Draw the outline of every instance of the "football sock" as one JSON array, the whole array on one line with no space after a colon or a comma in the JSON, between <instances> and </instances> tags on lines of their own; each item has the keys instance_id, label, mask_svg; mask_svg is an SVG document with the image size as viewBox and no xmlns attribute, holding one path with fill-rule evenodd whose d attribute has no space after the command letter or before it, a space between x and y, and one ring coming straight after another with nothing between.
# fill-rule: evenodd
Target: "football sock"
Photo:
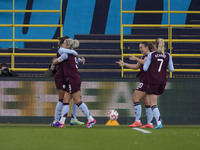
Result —
<instances>
[{"instance_id":1,"label":"football sock","mask_svg":"<svg viewBox=\"0 0 200 150\"><path fill-rule=\"evenodd\" d=\"M59 121L61 113L63 106L63 99L59 99L56 106L54 120L55 122Z\"/></svg>"},{"instance_id":2,"label":"football sock","mask_svg":"<svg viewBox=\"0 0 200 150\"><path fill-rule=\"evenodd\" d=\"M61 117L60 121L59 122L63 124L65 124L66 117Z\"/></svg>"},{"instance_id":3,"label":"football sock","mask_svg":"<svg viewBox=\"0 0 200 150\"><path fill-rule=\"evenodd\" d=\"M75 121L76 119L77 114L78 110L78 106L73 102L72 108L72 112L71 121Z\"/></svg>"},{"instance_id":4,"label":"football sock","mask_svg":"<svg viewBox=\"0 0 200 150\"><path fill-rule=\"evenodd\" d=\"M141 117L141 106L140 102L134 102L134 106L135 116L135 121L141 122L141 119L140 121Z\"/></svg>"},{"instance_id":5,"label":"football sock","mask_svg":"<svg viewBox=\"0 0 200 150\"><path fill-rule=\"evenodd\" d=\"M65 122L66 118L69 111L69 103L63 103L62 117L61 117L60 121L63 125Z\"/></svg>"},{"instance_id":6,"label":"football sock","mask_svg":"<svg viewBox=\"0 0 200 150\"><path fill-rule=\"evenodd\" d=\"M149 105L145 105L146 109L146 111L147 123L151 125L154 123L152 123L153 119L153 112L150 106Z\"/></svg>"},{"instance_id":7,"label":"football sock","mask_svg":"<svg viewBox=\"0 0 200 150\"><path fill-rule=\"evenodd\" d=\"M85 115L88 119L89 122L93 120L93 119L89 112L88 108L85 103L84 104L81 100L77 105Z\"/></svg>"},{"instance_id":8,"label":"football sock","mask_svg":"<svg viewBox=\"0 0 200 150\"><path fill-rule=\"evenodd\" d=\"M93 121L94 118L90 115L91 116L87 117L88 121L89 122Z\"/></svg>"},{"instance_id":9,"label":"football sock","mask_svg":"<svg viewBox=\"0 0 200 150\"><path fill-rule=\"evenodd\" d=\"M157 105L154 105L150 108L152 108L153 114L156 120L157 125L160 125L161 124L160 113L158 108Z\"/></svg>"}]
</instances>

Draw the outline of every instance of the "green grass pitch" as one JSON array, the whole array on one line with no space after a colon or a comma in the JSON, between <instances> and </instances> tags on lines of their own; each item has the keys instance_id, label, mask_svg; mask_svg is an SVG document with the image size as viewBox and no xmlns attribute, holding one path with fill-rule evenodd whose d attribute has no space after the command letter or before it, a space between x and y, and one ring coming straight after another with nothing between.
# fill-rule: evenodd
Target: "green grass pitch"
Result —
<instances>
[{"instance_id":1,"label":"green grass pitch","mask_svg":"<svg viewBox=\"0 0 200 150\"><path fill-rule=\"evenodd\" d=\"M45 125L37 124L0 124L0 149L3 150L93 150L135 150L200 150L200 125L195 125L191 126L191 125L186 126L178 125L169 126L165 125L163 129L159 130L149 129L145 129L152 133L144 133L140 131L134 130L128 127L128 125L122 125L113 127L109 126L101 125L96 125L92 128L88 129L83 126L70 126L68 125L64 128L53 128L46 124Z\"/></svg>"}]
</instances>

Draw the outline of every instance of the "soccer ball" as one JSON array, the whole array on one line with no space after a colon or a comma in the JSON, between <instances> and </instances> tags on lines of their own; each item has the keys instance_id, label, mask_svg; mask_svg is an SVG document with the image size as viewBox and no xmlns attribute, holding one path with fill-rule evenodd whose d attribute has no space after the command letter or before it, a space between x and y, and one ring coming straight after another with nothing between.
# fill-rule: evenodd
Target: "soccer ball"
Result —
<instances>
[{"instance_id":1,"label":"soccer ball","mask_svg":"<svg viewBox=\"0 0 200 150\"><path fill-rule=\"evenodd\" d=\"M118 112L115 110L110 110L107 115L108 115L108 119L111 120L117 120L119 116Z\"/></svg>"}]
</instances>

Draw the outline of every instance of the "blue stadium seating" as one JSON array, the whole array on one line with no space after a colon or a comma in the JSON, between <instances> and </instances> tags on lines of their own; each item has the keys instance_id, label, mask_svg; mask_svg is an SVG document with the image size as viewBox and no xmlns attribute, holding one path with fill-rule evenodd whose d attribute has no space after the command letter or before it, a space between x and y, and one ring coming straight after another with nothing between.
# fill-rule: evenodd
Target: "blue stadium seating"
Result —
<instances>
[{"instance_id":1,"label":"blue stadium seating","mask_svg":"<svg viewBox=\"0 0 200 150\"><path fill-rule=\"evenodd\" d=\"M110 78L108 77L117 78L121 78L121 68L115 62L121 59L120 40L120 35L106 35L93 34L89 35L75 35L74 39L78 39L80 42L80 46L75 50L82 56L86 59L86 65L79 65L80 73L81 77L86 78ZM125 35L123 39L155 39L160 37L166 39L168 38L168 32L166 28L134 28L133 35ZM48 68L51 61L52 57L29 57L15 56L15 68ZM173 54L200 54L200 43L173 43ZM199 39L199 34L200 29L190 28L174 28L173 31L173 39ZM176 69L199 69L200 67L199 58L176 58L172 58ZM42 48L23 48L25 49L16 48L15 51L17 53L56 53L58 48L46 48L40 47ZM124 53L140 53L138 46L138 43L124 43ZM26 76L32 75L37 76L43 76L44 72L17 72L21 76ZM10 65L11 60L10 56L1 56L1 62L5 62ZM138 72L133 72L129 73L125 73L125 76L130 77L134 77ZM1 49L3 53L7 53L12 52L12 47L7 49ZM123 59L125 62L132 63L128 58ZM182 75L188 73L174 73L174 75ZM168 44L166 44L166 50L168 51Z\"/></svg>"}]
</instances>

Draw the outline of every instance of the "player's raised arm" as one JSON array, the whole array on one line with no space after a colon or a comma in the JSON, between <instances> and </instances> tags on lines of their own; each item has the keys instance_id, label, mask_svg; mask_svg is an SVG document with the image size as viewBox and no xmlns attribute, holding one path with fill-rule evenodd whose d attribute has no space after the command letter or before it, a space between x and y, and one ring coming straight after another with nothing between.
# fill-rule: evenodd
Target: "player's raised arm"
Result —
<instances>
[{"instance_id":1,"label":"player's raised arm","mask_svg":"<svg viewBox=\"0 0 200 150\"><path fill-rule=\"evenodd\" d=\"M63 53L62 55L53 61L53 65L55 65L63 61L68 59L68 54Z\"/></svg>"},{"instance_id":2,"label":"player's raised arm","mask_svg":"<svg viewBox=\"0 0 200 150\"><path fill-rule=\"evenodd\" d=\"M129 64L124 62L120 60L115 63L118 63L121 67L125 67L124 66L129 68L132 69L137 69L141 66L140 65L139 63L135 64Z\"/></svg>"},{"instance_id":3,"label":"player's raised arm","mask_svg":"<svg viewBox=\"0 0 200 150\"><path fill-rule=\"evenodd\" d=\"M74 50L64 48L60 48L58 51L61 56L63 53L67 54L71 54L75 56L78 56L78 53Z\"/></svg>"},{"instance_id":4,"label":"player's raised arm","mask_svg":"<svg viewBox=\"0 0 200 150\"><path fill-rule=\"evenodd\" d=\"M130 60L134 60L138 62L142 65L144 65L145 60L141 59L137 57L132 54L131 54L129 58Z\"/></svg>"}]
</instances>

